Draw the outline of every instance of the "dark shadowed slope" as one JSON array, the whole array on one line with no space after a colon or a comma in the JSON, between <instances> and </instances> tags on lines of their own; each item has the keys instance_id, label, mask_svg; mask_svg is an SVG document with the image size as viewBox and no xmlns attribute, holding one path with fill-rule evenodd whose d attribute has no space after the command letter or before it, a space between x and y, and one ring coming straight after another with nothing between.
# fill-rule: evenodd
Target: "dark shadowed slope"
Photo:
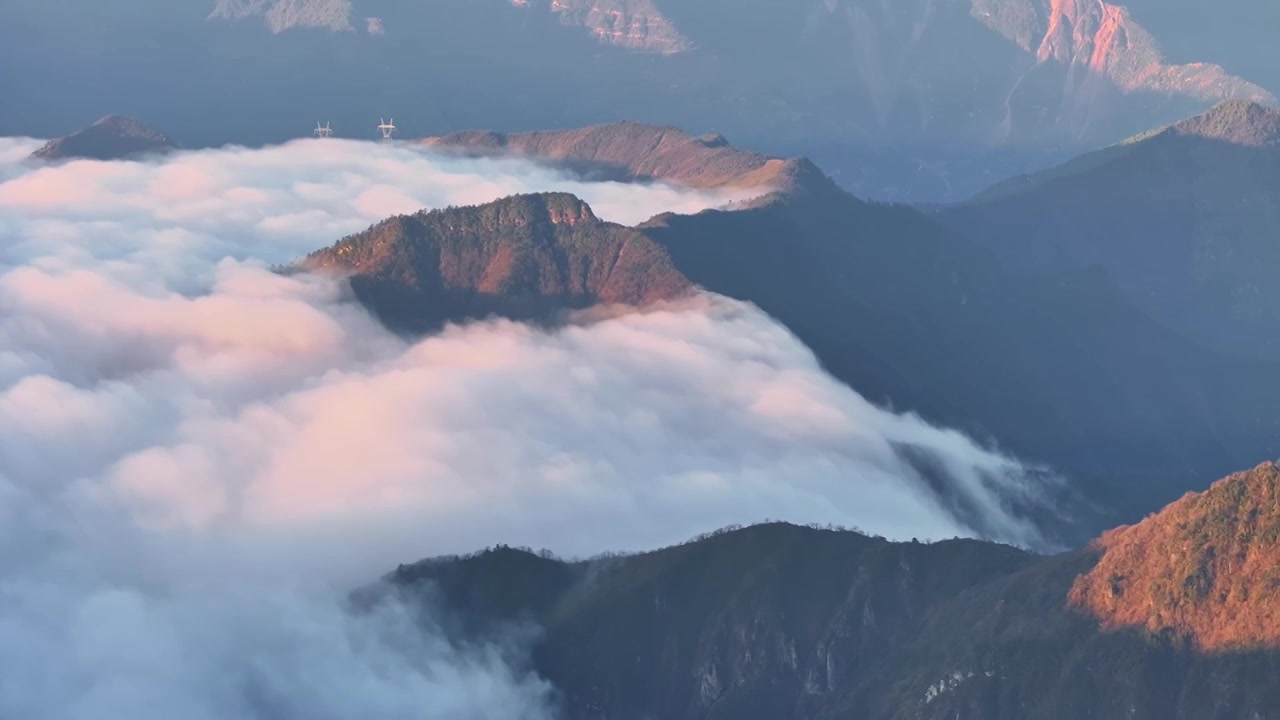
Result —
<instances>
[{"instance_id":1,"label":"dark shadowed slope","mask_svg":"<svg viewBox=\"0 0 1280 720\"><path fill-rule=\"evenodd\" d=\"M1275 365L1216 356L1160 325L1135 308L1101 272L1078 271L1024 277L1006 272L994 258L911 209L865 204L847 196L817 203L789 197L758 208L657 218L642 229L668 249L677 268L694 283L733 297L752 300L795 332L817 355L828 370L872 400L915 411L1028 459L1050 463L1108 508L1120 508L1121 517L1133 518L1222 473L1280 452L1280 426L1267 406L1280 400Z\"/></svg>"},{"instance_id":2,"label":"dark shadowed slope","mask_svg":"<svg viewBox=\"0 0 1280 720\"><path fill-rule=\"evenodd\" d=\"M598 220L586 204L569 194L518 195L477 207L453 208L394 217L309 256L301 263L306 269L331 271L350 276L355 293L393 327L424 329L444 322L495 314L519 318L544 318L560 310L602 303L641 305L678 297L692 288L661 247L637 230Z\"/></svg>"},{"instance_id":3,"label":"dark shadowed slope","mask_svg":"<svg viewBox=\"0 0 1280 720\"><path fill-rule=\"evenodd\" d=\"M1049 271L1098 266L1106 269L1129 298L1159 319L1216 350L1280 360L1280 285L1274 281L1274 269L1280 266L1280 194L1280 110L1252 103L1231 101L1191 119L1080 158L1053 170L1012 180L942 214L943 220L993 249L1003 260L1022 270Z\"/></svg>"},{"instance_id":4,"label":"dark shadowed slope","mask_svg":"<svg viewBox=\"0 0 1280 720\"><path fill-rule=\"evenodd\" d=\"M836 191L834 183L806 159L773 158L734 147L721 135L693 136L676 128L630 122L621 122L578 129L505 134L486 131L465 131L421 141L433 147L487 153L507 153L544 160L559 161L571 167L611 179L630 181L656 180L699 188L732 187L796 193L831 193Z\"/></svg>"},{"instance_id":5,"label":"dark shadowed slope","mask_svg":"<svg viewBox=\"0 0 1280 720\"><path fill-rule=\"evenodd\" d=\"M833 691L864 698L892 675L868 663L890 657L939 601L1025 565L1031 557L1012 548L959 540L932 546L891 543L857 534L776 524L751 527L652 553L567 565L506 548L454 562L428 562L402 567L389 580L412 595L431 585L448 608L456 609L472 627L482 626L476 615L487 615L489 620L531 619L546 632L534 652L537 669L561 691L567 718L792 718L819 709Z\"/></svg>"},{"instance_id":6,"label":"dark shadowed slope","mask_svg":"<svg viewBox=\"0 0 1280 720\"><path fill-rule=\"evenodd\" d=\"M135 119L113 115L102 118L90 126L65 137L50 141L33 153L31 158L48 161L77 158L111 160L171 150L176 147L164 134L147 126Z\"/></svg>"},{"instance_id":7,"label":"dark shadowed slope","mask_svg":"<svg viewBox=\"0 0 1280 720\"><path fill-rule=\"evenodd\" d=\"M401 597L437 599L475 632L496 622L533 621L544 631L533 651L537 669L560 690L567 718L663 718L745 719L832 718L960 720L1086 720L1092 718L1266 720L1280 719L1280 643L1269 627L1250 623L1280 613L1280 594L1250 583L1231 610L1247 619L1232 628L1253 641L1209 654L1197 645L1198 629L1167 620L1149 628L1115 628L1110 616L1079 608L1078 597L1095 591L1127 599L1146 576L1211 575L1244 546L1254 578L1280 572L1276 538L1249 533L1275 524L1253 518L1255 511L1276 513L1275 468L1270 466L1226 479L1201 498L1187 500L1131 529L1116 530L1096 548L1044 558L1003 546L972 541L893 543L848 532L772 524L718 533L684 545L641 555L567 563L508 548L403 566L386 579ZM1117 578L1118 536L1137 532L1150 542L1129 575ZM1183 615L1214 612L1224 580L1202 595L1189 586ZM1224 526L1240 542L1205 553L1195 544L1195 532ZM1184 525L1189 505L1196 505L1195 523ZM366 601L388 588L365 592Z\"/></svg>"}]
</instances>

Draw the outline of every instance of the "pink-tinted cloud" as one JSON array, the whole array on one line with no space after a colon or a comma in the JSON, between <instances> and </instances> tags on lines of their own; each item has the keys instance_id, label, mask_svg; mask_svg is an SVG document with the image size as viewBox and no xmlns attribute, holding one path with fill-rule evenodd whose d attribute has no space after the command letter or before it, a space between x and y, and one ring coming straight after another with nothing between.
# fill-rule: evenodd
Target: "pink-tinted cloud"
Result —
<instances>
[{"instance_id":1,"label":"pink-tinted cloud","mask_svg":"<svg viewBox=\"0 0 1280 720\"><path fill-rule=\"evenodd\" d=\"M1006 496L1035 492L1020 465L955 433L876 407L829 376L790 333L752 306L709 295L643 312L597 309L554 331L503 321L473 323L412 341L389 334L328 278L275 275L267 269L367 225L392 207L477 202L522 190L567 189L587 197L601 215L634 221L664 209L695 210L720 199L666 188L585 183L520 161L447 159L373 143L305 141L274 148L180 153L158 161L28 167L0 142L0 578L0 715L29 718L156 716L204 718L261 717L243 682L257 683L285 716L413 716L535 719L547 716L547 687L511 670L494 650L460 650L430 631L412 651L380 642L387 632L404 636L403 617L349 618L334 601L341 592L402 562L504 542L580 554L663 545L726 524L770 518L853 525L888 536L934 538L978 533L948 510L899 448L927 453L993 537L1035 543L1034 528L1008 507Z\"/></svg>"}]
</instances>

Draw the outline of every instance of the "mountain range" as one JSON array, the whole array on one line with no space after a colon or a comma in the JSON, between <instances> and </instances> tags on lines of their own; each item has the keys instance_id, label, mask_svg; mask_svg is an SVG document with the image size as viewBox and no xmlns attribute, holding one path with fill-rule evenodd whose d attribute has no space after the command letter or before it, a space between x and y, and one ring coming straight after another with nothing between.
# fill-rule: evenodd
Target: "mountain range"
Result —
<instances>
[{"instance_id":1,"label":"mountain range","mask_svg":"<svg viewBox=\"0 0 1280 720\"><path fill-rule=\"evenodd\" d=\"M578 196L552 191L390 217L279 270L336 274L385 325L410 336L489 315L557 325L575 310L606 304L618 312L676 301L704 290L755 304L799 337L830 374L877 404L955 429L1064 480L1044 504L1016 508L1064 552L1048 555L977 539L898 543L850 529L771 523L731 527L653 552L572 560L501 544L467 556L412 561L350 596L355 613L391 599L428 612L456 645L517 637L530 667L556 689L556 714L570 720L700 719L1075 720L1080 718L1280 720L1280 462L1280 353L1275 239L1280 233L1280 115L1267 88L1235 74L1248 57L1236 52L1231 70L1182 56L1168 60L1143 19L1161 14L1143 0L1130 10L1101 0L752 0L745 6L720 0L454 0L428 5L376 0L220 0L214 8L179 2L123 19L141 0L107 0L93 7L55 0L2 11L0 67L9 66L12 38L50 38L68 58L24 77L0 74L0 90L23 100L13 128L51 107L69 119L109 91L123 106L212 143L219 132L264 141L336 96L351 106L403 100L427 122L409 146L424 153L517 156L592 180L667 184L736 198L697 214L662 213L632 227L603 220ZM35 151L31 162L131 158L175 148L169 136L128 117L112 116ZM982 536L982 509L930 476L939 503ZM249 102L269 116L259 129L209 119L211 108ZM101 49L65 41L121 29L98 65L84 64ZM960 200L912 205L867 201L849 187L884 196ZM69 92L42 100L32 89L52 77ZM156 39L145 47L119 39L149 33ZM1215 46L1185 41L1179 54Z\"/></svg>"},{"instance_id":2,"label":"mountain range","mask_svg":"<svg viewBox=\"0 0 1280 720\"><path fill-rule=\"evenodd\" d=\"M807 158L784 159L771 157L733 147L724 136L712 133L694 137L677 128L625 121L564 131L543 131L507 134L488 131L466 131L420 140L425 147L476 154L514 155L540 161L550 161L587 177L624 182L660 181L698 189L726 188L759 189L762 195L775 192L800 193L833 193L837 186Z\"/></svg>"},{"instance_id":3,"label":"mountain range","mask_svg":"<svg viewBox=\"0 0 1280 720\"><path fill-rule=\"evenodd\" d=\"M153 119L190 145L275 142L307 132L317 120L332 120L340 135L368 137L379 114L396 115L410 135L438 135L479 126L504 131L591 125L629 119L717 134L776 155L808 155L846 187L865 197L958 200L1006 176L1043 167L1232 98L1271 101L1280 82L1233 74L1212 63L1230 44L1185 45L1205 54L1172 63L1161 56L1161 41L1124 7L1094 0L830 0L673 3L665 0L452 0L442 3L403 3L390 0L189 0L143 11L136 0L104 0L87 9L70 0L7 7L0 29L0 67L29 69L0 74L0 90L19 111L5 115L0 133L35 135L80 125L109 99L124 112ZM1181 38L1192 30L1174 26L1168 32ZM1172 6L1147 16L1181 12Z\"/></svg>"},{"instance_id":4,"label":"mountain range","mask_svg":"<svg viewBox=\"0 0 1280 720\"><path fill-rule=\"evenodd\" d=\"M695 214L662 213L632 226L607 221L572 193L537 192L389 217L275 270L332 274L384 325L412 340L452 323L497 316L555 327L594 306L625 314L713 292L758 306L808 347L825 371L877 405L959 431L1045 478L1042 498L999 497L1045 541L1029 549L990 542L982 507L909 449L901 450L941 507L976 536L931 543L893 541L854 529L773 522L723 528L669 548L575 559L500 543L469 555L412 560L348 596L353 615L393 602L396 619L421 617L438 644L553 687L551 716L568 720L1167 720L1280 720L1280 460L1280 284L1280 202L1280 73L1270 41L1280 8L1250 0L812 0L254 0L44 0L0 9L0 134L44 135L84 124L107 105L171 129L173 136L118 114L43 145L26 160L46 180L82 166L38 169L73 159L144 160L185 146L274 143L331 120L341 134L372 136L372 117L395 114L407 139L393 153L518 157L585 180L674 186L725 202ZM359 624L332 627L334 643L370 669L374 694L393 655L365 653ZM232 693L271 695L273 654L250 674L231 673ZM92 603L76 616L98 642L115 615ZM424 662L427 694L456 666ZM167 606L120 598L131 620ZM283 604L282 618L321 624L301 605ZM396 625L390 644L412 648L410 625ZM289 145L300 152L335 147L318 140ZM92 677L91 712L107 701ZM63 600L34 581L40 599Z\"/></svg>"},{"instance_id":5,"label":"mountain range","mask_svg":"<svg viewBox=\"0 0 1280 720\"><path fill-rule=\"evenodd\" d=\"M302 265L348 275L358 295L391 325L415 331L491 312L553 321L559 311L599 302L642 304L671 299L696 286L756 304L782 322L815 352L826 369L870 399L953 427L1068 476L1086 499L1067 513L1077 541L1118 520L1134 518L1213 477L1280 452L1279 426L1269 409L1280 400L1275 363L1208 348L1151 317L1100 267L1075 267L1036 272L1008 268L984 246L909 207L864 202L842 191L806 161L769 158L662 127L630 123L572 131L507 136L476 131L428 141L451 152L519 151L619 178L671 177L704 187L743 185L761 177L763 167L788 170L771 176L779 187L736 209L660 215L632 229L601 221L577 198L563 195L514 196L477 208L451 208L391 219L312 254Z\"/></svg>"},{"instance_id":6,"label":"mountain range","mask_svg":"<svg viewBox=\"0 0 1280 720\"><path fill-rule=\"evenodd\" d=\"M1072 720L1079 718L1270 720L1279 719L1280 625L1280 465L1266 463L1185 498L1134 526L1115 529L1081 550L1038 557L1006 546L968 540L896 543L850 531L773 523L716 532L688 543L648 553L571 561L499 545L470 556L438 558L400 566L380 583L352 596L360 608L391 596L450 612L461 636L483 636L534 623L540 630L531 649L532 666L559 691L559 709L566 719L645 718L1004 720Z\"/></svg>"},{"instance_id":7,"label":"mountain range","mask_svg":"<svg viewBox=\"0 0 1280 720\"><path fill-rule=\"evenodd\" d=\"M1069 477L1081 497L1060 499L1062 518L1040 518L1069 542L1136 516L1229 469L1280 452L1276 421L1271 418L1277 358L1269 354L1266 243L1277 227L1267 208L1267 169L1280 116L1267 107L1232 101L1201 115L1074 161L1058 169L1004 183L964 204L935 212L864 202L843 191L808 160L775 158L736 148L721 136L692 136L670 127L628 122L572 130L509 134L472 130L420 141L435 153L513 153L595 178L759 192L752 201L690 216L663 214L633 228L602 221L581 199L561 193L515 196L477 207L448 208L389 219L308 256L299 267L348 276L357 295L389 325L411 333L490 314L553 323L566 311L603 303L639 306L672 300L700 287L757 304L798 334L831 373L873 400L954 427ZM81 133L45 146L69 152L96 137L96 150L133 151L132 141L165 137L134 120L110 117ZM1219 304L1210 304L1184 267L1225 275ZM1212 169L1218 191L1197 194L1192 186ZM1200 307L1199 326L1176 314L1184 307ZM1202 331L1238 329L1243 344ZM1239 295L1251 278L1261 303ZM1152 293L1142 279L1155 279L1166 294ZM1096 255L1072 259L1063 249ZM1228 224L1192 223L1213 216Z\"/></svg>"}]
</instances>

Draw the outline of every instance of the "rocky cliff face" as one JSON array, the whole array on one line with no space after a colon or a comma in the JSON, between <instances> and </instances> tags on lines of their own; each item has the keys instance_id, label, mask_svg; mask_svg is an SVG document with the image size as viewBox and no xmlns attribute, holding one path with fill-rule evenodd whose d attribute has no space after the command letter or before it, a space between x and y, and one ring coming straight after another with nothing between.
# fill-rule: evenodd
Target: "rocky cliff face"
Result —
<instances>
[{"instance_id":1,"label":"rocky cliff face","mask_svg":"<svg viewBox=\"0 0 1280 720\"><path fill-rule=\"evenodd\" d=\"M1208 101L1234 96L1264 100L1270 94L1256 86L1228 75L1218 66L1207 64L1172 65L1164 62L1156 39L1133 19L1125 7L1097 0L973 0L971 15L1035 56L1038 63L1052 62L1080 71L1071 77L1081 91L1089 75L1108 79L1122 90L1182 94Z\"/></svg>"}]
</instances>

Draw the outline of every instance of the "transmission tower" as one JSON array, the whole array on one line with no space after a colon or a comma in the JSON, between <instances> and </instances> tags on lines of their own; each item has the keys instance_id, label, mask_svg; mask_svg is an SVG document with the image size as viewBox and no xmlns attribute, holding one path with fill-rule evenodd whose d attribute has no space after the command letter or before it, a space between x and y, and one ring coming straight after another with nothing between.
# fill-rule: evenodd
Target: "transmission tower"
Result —
<instances>
[{"instance_id":1,"label":"transmission tower","mask_svg":"<svg viewBox=\"0 0 1280 720\"><path fill-rule=\"evenodd\" d=\"M333 137L333 131L327 121L323 127L317 121L317 126L313 133L316 138L328 138Z\"/></svg>"},{"instance_id":2,"label":"transmission tower","mask_svg":"<svg viewBox=\"0 0 1280 720\"><path fill-rule=\"evenodd\" d=\"M397 129L394 123L394 118L389 122L380 119L380 124L378 127L384 141L389 141L393 139L393 134Z\"/></svg>"}]
</instances>

